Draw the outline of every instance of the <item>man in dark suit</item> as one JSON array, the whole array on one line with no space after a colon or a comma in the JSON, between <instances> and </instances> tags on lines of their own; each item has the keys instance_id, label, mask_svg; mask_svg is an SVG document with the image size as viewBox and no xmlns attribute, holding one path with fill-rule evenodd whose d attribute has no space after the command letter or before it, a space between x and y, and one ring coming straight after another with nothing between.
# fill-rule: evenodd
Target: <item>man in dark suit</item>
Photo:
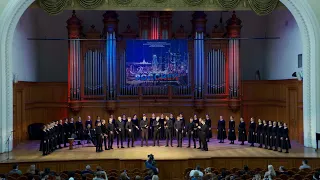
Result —
<instances>
[{"instance_id":1,"label":"man in dark suit","mask_svg":"<svg viewBox=\"0 0 320 180\"><path fill-rule=\"evenodd\" d=\"M124 123L126 122L123 122L121 117L119 116L117 121L116 121L117 137L117 146L119 149L119 140L121 144L121 148L125 148L123 146L123 142L125 133L124 130L125 132L125 127Z\"/></svg>"},{"instance_id":2,"label":"man in dark suit","mask_svg":"<svg viewBox=\"0 0 320 180\"><path fill-rule=\"evenodd\" d=\"M95 127L96 139L96 152L100 152L104 151L102 149L102 144L103 140L102 139L103 133L101 127L101 122L98 122L96 128Z\"/></svg>"},{"instance_id":3,"label":"man in dark suit","mask_svg":"<svg viewBox=\"0 0 320 180\"><path fill-rule=\"evenodd\" d=\"M199 125L200 132L200 136L202 144L202 150L204 151L208 151L208 146L207 141L206 137L207 138L208 129L209 129L207 125L205 124L205 120L204 120L200 118L199 120L202 125L201 128Z\"/></svg>"}]
</instances>

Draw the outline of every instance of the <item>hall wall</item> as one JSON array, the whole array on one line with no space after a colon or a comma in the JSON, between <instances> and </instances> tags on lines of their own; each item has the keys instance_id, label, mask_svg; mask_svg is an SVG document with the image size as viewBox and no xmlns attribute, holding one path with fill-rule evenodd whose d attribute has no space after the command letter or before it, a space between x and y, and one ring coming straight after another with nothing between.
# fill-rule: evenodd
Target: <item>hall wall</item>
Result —
<instances>
[{"instance_id":1,"label":"hall wall","mask_svg":"<svg viewBox=\"0 0 320 180\"><path fill-rule=\"evenodd\" d=\"M296 140L300 143L303 143L303 119L302 112L303 108L302 99L302 85L301 81L293 80L280 80L278 81L243 81L243 88L242 105L240 110L236 112L232 112L229 108L227 102L223 100L206 100L204 109L200 111L195 110L193 104L193 100L172 100L169 102L165 100L147 100L139 101L123 100L117 102L117 109L112 113L116 116L124 114L131 117L136 113L140 119L143 113L149 114L154 113L172 113L176 115L182 111L186 120L195 114L199 117L203 117L208 113L211 117L212 121L213 137L216 138L216 130L218 117L221 115L228 121L230 115L235 116L237 125L241 116L243 116L248 126L250 117L260 118L261 119L287 122L290 130L290 135L291 139ZM96 102L88 101L83 103L80 111L76 113L69 111L67 99L67 83L60 83L20 82L14 85L14 128L15 132L14 141L15 145L20 143L28 139L27 126L33 123L45 123L67 117L80 116L84 119L89 115L95 120L96 115L104 118L108 118L110 114L106 107L106 102Z\"/></svg>"}]
</instances>

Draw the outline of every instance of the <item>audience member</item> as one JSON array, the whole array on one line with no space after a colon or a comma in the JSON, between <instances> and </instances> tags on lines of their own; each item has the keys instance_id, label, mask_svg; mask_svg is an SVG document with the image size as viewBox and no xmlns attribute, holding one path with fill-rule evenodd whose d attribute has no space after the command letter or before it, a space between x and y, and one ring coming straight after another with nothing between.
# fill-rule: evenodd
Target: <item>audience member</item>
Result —
<instances>
[{"instance_id":1,"label":"audience member","mask_svg":"<svg viewBox=\"0 0 320 180\"><path fill-rule=\"evenodd\" d=\"M261 175L260 174L256 174L256 176L255 174L252 180L261 180Z\"/></svg>"},{"instance_id":2,"label":"audience member","mask_svg":"<svg viewBox=\"0 0 320 180\"><path fill-rule=\"evenodd\" d=\"M120 174L120 178L118 179L123 180L130 180L130 178L127 174L125 170L124 172L123 172Z\"/></svg>"},{"instance_id":3,"label":"audience member","mask_svg":"<svg viewBox=\"0 0 320 180\"><path fill-rule=\"evenodd\" d=\"M89 165L88 165L84 168L86 169L82 171L81 174L93 174L95 173L91 170L91 166Z\"/></svg>"},{"instance_id":4,"label":"audience member","mask_svg":"<svg viewBox=\"0 0 320 180\"><path fill-rule=\"evenodd\" d=\"M194 174L191 178L191 180L199 180L202 178L199 176L199 172L197 171L195 172L194 173Z\"/></svg>"},{"instance_id":5,"label":"audience member","mask_svg":"<svg viewBox=\"0 0 320 180\"><path fill-rule=\"evenodd\" d=\"M213 179L214 175L212 172L211 168L209 167L204 170L205 174L203 177L203 180L209 180Z\"/></svg>"},{"instance_id":6,"label":"audience member","mask_svg":"<svg viewBox=\"0 0 320 180\"><path fill-rule=\"evenodd\" d=\"M93 180L104 180L104 179L101 173L95 173L95 178L94 176Z\"/></svg>"},{"instance_id":7,"label":"audience member","mask_svg":"<svg viewBox=\"0 0 320 180\"><path fill-rule=\"evenodd\" d=\"M136 176L135 176L134 180L142 180L142 178L138 175Z\"/></svg>"},{"instance_id":8,"label":"audience member","mask_svg":"<svg viewBox=\"0 0 320 180\"><path fill-rule=\"evenodd\" d=\"M241 171L241 175L245 175L246 174L250 175L249 167L246 165L245 165L243 170Z\"/></svg>"},{"instance_id":9,"label":"audience member","mask_svg":"<svg viewBox=\"0 0 320 180\"><path fill-rule=\"evenodd\" d=\"M18 164L14 164L12 170L7 174L17 174L22 175L22 173L18 168Z\"/></svg>"},{"instance_id":10,"label":"audience member","mask_svg":"<svg viewBox=\"0 0 320 180\"><path fill-rule=\"evenodd\" d=\"M198 165L197 167L196 165L196 169L190 171L189 176L189 177L193 177L195 172L199 172L198 173L200 177L203 177L203 174L200 170L200 166Z\"/></svg>"},{"instance_id":11,"label":"audience member","mask_svg":"<svg viewBox=\"0 0 320 180\"><path fill-rule=\"evenodd\" d=\"M268 171L265 173L264 178L266 180L272 180L276 175L275 171L272 165L268 165Z\"/></svg>"},{"instance_id":12,"label":"audience member","mask_svg":"<svg viewBox=\"0 0 320 180\"><path fill-rule=\"evenodd\" d=\"M152 180L159 180L159 179L158 175L153 175L152 178Z\"/></svg>"},{"instance_id":13,"label":"audience member","mask_svg":"<svg viewBox=\"0 0 320 180\"><path fill-rule=\"evenodd\" d=\"M282 174L288 175L288 173L286 169L285 170L284 166L280 166L279 169L279 173Z\"/></svg>"},{"instance_id":14,"label":"audience member","mask_svg":"<svg viewBox=\"0 0 320 180\"><path fill-rule=\"evenodd\" d=\"M144 177L144 180L152 180L153 172L151 169L149 172L148 170L147 176Z\"/></svg>"},{"instance_id":15,"label":"audience member","mask_svg":"<svg viewBox=\"0 0 320 180\"><path fill-rule=\"evenodd\" d=\"M313 179L314 180L320 180L320 172L316 172L315 174L314 172Z\"/></svg>"},{"instance_id":16,"label":"audience member","mask_svg":"<svg viewBox=\"0 0 320 180\"><path fill-rule=\"evenodd\" d=\"M96 174L100 174L102 176L100 177L105 177L106 180L108 180L108 178L106 172L101 168L103 167L97 166L96 170L97 168Z\"/></svg>"},{"instance_id":17,"label":"audience member","mask_svg":"<svg viewBox=\"0 0 320 180\"><path fill-rule=\"evenodd\" d=\"M307 161L306 159L302 161L302 165L298 168L301 170L306 169L311 169L311 168L308 164L308 159Z\"/></svg>"},{"instance_id":18,"label":"audience member","mask_svg":"<svg viewBox=\"0 0 320 180\"><path fill-rule=\"evenodd\" d=\"M218 180L221 180L226 178L227 174L225 169L222 169L221 174L218 178Z\"/></svg>"}]
</instances>

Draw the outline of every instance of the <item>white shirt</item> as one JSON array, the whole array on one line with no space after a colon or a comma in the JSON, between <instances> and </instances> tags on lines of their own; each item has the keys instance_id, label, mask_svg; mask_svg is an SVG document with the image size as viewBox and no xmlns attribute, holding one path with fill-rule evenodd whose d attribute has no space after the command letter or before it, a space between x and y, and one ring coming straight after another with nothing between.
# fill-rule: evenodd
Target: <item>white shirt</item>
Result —
<instances>
[{"instance_id":1,"label":"white shirt","mask_svg":"<svg viewBox=\"0 0 320 180\"><path fill-rule=\"evenodd\" d=\"M189 174L189 177L193 177L195 172L198 172L200 177L203 177L203 173L201 171L197 170L191 170Z\"/></svg>"}]
</instances>

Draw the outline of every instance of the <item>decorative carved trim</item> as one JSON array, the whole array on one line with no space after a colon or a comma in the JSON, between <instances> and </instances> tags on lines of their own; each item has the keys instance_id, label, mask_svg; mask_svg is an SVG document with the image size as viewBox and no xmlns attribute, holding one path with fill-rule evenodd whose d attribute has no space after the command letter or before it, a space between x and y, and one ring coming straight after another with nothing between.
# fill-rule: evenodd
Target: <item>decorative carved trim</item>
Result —
<instances>
[{"instance_id":1,"label":"decorative carved trim","mask_svg":"<svg viewBox=\"0 0 320 180\"><path fill-rule=\"evenodd\" d=\"M205 1L203 0L184 0L185 3L191 6L195 6L203 3Z\"/></svg>"},{"instance_id":2,"label":"decorative carved trim","mask_svg":"<svg viewBox=\"0 0 320 180\"><path fill-rule=\"evenodd\" d=\"M113 0L118 4L125 5L130 3L133 1L131 0Z\"/></svg>"},{"instance_id":3,"label":"decorative carved trim","mask_svg":"<svg viewBox=\"0 0 320 180\"><path fill-rule=\"evenodd\" d=\"M166 0L152 0L157 3L162 3L168 1Z\"/></svg>"}]
</instances>

